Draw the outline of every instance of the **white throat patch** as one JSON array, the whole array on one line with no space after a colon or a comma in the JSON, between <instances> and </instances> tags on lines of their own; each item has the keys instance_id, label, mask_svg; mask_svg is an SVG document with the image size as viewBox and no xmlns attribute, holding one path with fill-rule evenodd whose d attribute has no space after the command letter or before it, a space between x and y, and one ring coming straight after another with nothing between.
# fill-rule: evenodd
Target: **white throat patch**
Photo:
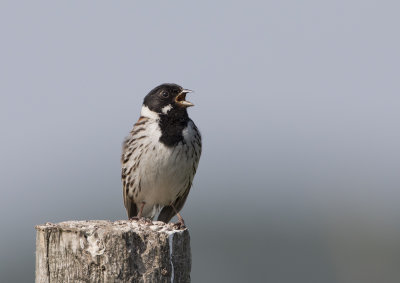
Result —
<instances>
[{"instance_id":1,"label":"white throat patch","mask_svg":"<svg viewBox=\"0 0 400 283\"><path fill-rule=\"evenodd\" d=\"M159 119L159 115L155 112L151 110L146 106L143 105L141 111L141 116L146 117L152 119Z\"/></svg>"},{"instance_id":2,"label":"white throat patch","mask_svg":"<svg viewBox=\"0 0 400 283\"><path fill-rule=\"evenodd\" d=\"M162 108L162 113L167 114L169 110L170 111L172 109L172 105L170 104Z\"/></svg>"}]
</instances>

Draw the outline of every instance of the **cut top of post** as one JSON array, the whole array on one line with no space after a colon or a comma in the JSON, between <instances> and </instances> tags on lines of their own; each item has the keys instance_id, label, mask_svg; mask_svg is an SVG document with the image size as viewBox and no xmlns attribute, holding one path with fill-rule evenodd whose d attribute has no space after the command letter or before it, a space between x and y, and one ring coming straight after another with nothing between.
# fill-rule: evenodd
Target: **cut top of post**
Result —
<instances>
[{"instance_id":1,"label":"cut top of post","mask_svg":"<svg viewBox=\"0 0 400 283\"><path fill-rule=\"evenodd\" d=\"M84 220L82 221L68 221L57 223L52 223L48 222L44 224L35 226L36 230L41 231L51 229L62 229L63 231L76 232L86 232L89 234L94 231L108 231L119 232L124 233L132 231L143 233L150 232L148 233L156 232L161 233L165 233L169 235L173 233L181 233L188 229L176 229L173 223L166 223L159 221L148 221L142 220L138 221L126 220L120 220L113 222L106 220Z\"/></svg>"},{"instance_id":2,"label":"cut top of post","mask_svg":"<svg viewBox=\"0 0 400 283\"><path fill-rule=\"evenodd\" d=\"M68 221L54 224L50 223L36 226L37 231L36 254L36 282L154 282L189 282L191 266L190 239L187 229L175 229L174 224L157 221L152 222L143 220L138 221L122 220L112 222L104 220L92 220L88 221Z\"/></svg>"}]
</instances>

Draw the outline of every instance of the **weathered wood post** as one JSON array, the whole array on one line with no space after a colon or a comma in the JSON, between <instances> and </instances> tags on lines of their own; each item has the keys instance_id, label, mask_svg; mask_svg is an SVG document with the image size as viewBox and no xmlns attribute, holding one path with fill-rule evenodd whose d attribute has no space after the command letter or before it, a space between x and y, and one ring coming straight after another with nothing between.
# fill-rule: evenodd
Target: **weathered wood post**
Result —
<instances>
[{"instance_id":1,"label":"weathered wood post","mask_svg":"<svg viewBox=\"0 0 400 283\"><path fill-rule=\"evenodd\" d=\"M161 222L129 221L120 221L112 222L101 220L97 221L69 221L56 224L48 223L37 226L36 253L36 283L61 282L190 282L191 258L189 233L187 229L181 230L174 229L173 224L165 224Z\"/></svg>"}]
</instances>

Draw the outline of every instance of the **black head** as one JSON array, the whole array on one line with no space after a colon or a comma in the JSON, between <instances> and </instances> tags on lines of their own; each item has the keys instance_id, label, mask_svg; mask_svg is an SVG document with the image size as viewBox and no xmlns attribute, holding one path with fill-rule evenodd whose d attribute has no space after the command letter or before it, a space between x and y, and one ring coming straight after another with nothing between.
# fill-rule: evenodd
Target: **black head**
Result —
<instances>
[{"instance_id":1,"label":"black head","mask_svg":"<svg viewBox=\"0 0 400 283\"><path fill-rule=\"evenodd\" d=\"M184 89L180 86L176 84L170 84L165 83L156 87L148 93L144 99L143 105L148 107L150 110L160 114L166 114L172 112L186 112L187 107L193 106L193 104L185 100L187 93L191 92L190 90Z\"/></svg>"}]
</instances>

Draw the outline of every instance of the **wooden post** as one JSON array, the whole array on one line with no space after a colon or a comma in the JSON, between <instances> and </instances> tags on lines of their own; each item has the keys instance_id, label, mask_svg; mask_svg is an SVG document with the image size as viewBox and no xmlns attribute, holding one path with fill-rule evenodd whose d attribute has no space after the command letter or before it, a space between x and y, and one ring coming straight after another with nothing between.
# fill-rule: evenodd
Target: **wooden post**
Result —
<instances>
[{"instance_id":1,"label":"wooden post","mask_svg":"<svg viewBox=\"0 0 400 283\"><path fill-rule=\"evenodd\" d=\"M166 224L162 222L130 221L120 221L112 222L100 220L96 221L69 221L56 224L48 223L37 226L36 253L36 283L71 282L190 282L191 258L189 233L187 229L181 230L174 229L173 224Z\"/></svg>"}]
</instances>

